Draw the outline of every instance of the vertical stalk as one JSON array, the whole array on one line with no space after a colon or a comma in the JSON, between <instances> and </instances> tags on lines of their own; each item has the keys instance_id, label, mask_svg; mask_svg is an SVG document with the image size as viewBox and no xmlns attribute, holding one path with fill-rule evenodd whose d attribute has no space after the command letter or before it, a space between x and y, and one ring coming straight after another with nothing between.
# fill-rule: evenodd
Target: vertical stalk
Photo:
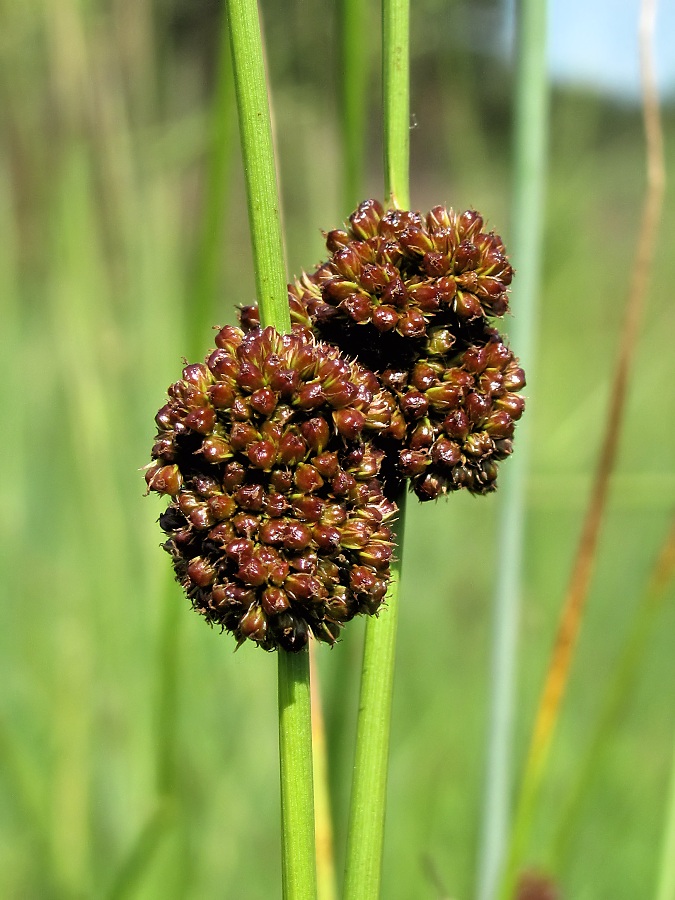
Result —
<instances>
[{"instance_id":1,"label":"vertical stalk","mask_svg":"<svg viewBox=\"0 0 675 900\"><path fill-rule=\"evenodd\" d=\"M477 894L478 900L490 900L494 897L504 857L509 827L512 783L512 736L515 699L517 640L521 598L521 578L524 542L526 482L529 462L529 417L518 428L518 450L501 475L497 572L493 620L491 691L488 733L488 751ZM516 315L509 326L511 343L532 380L541 274L545 196L548 119L548 87L546 67L546 0L521 0L517 7L516 76L514 118L514 175L510 245L514 265L518 273L513 293Z\"/></svg>"},{"instance_id":2,"label":"vertical stalk","mask_svg":"<svg viewBox=\"0 0 675 900\"><path fill-rule=\"evenodd\" d=\"M343 181L343 196L344 210L352 210L362 196L365 162L365 128L368 90L369 60L367 26L370 12L369 4L359 0L341 0L341 53L342 59L341 102L341 128L344 158Z\"/></svg>"},{"instance_id":3,"label":"vertical stalk","mask_svg":"<svg viewBox=\"0 0 675 900\"><path fill-rule=\"evenodd\" d=\"M317 888L318 900L337 900L337 896L331 803L328 774L329 766L326 742L326 732L324 723L316 655L317 643L310 643L309 651L310 655L311 701L315 813L315 835L317 851Z\"/></svg>"},{"instance_id":4,"label":"vertical stalk","mask_svg":"<svg viewBox=\"0 0 675 900\"><path fill-rule=\"evenodd\" d=\"M236 97L247 193L257 292L262 325L272 326L281 332L290 332L290 317L287 294L279 202L260 25L256 0L229 0L228 7ZM278 656L279 742L282 825L282 865L283 895L286 900L311 900L316 897L316 866L312 760L309 653L305 651L295 654L279 650Z\"/></svg>"},{"instance_id":5,"label":"vertical stalk","mask_svg":"<svg viewBox=\"0 0 675 900\"><path fill-rule=\"evenodd\" d=\"M376 900L380 890L388 772L389 744L401 562L404 530L406 493L402 491L396 499L400 512L395 536L400 555L392 571L386 606L377 618L371 618L367 621L356 742L355 763L351 797L344 893L345 900ZM394 206L409 207L409 0L383 0L383 78L385 194Z\"/></svg>"},{"instance_id":6,"label":"vertical stalk","mask_svg":"<svg viewBox=\"0 0 675 900\"><path fill-rule=\"evenodd\" d=\"M231 46L236 96L254 262L257 295L263 326L272 325L279 331L290 331L290 317L287 293L280 209L259 17L256 0L228 0Z\"/></svg>"},{"instance_id":7,"label":"vertical stalk","mask_svg":"<svg viewBox=\"0 0 675 900\"><path fill-rule=\"evenodd\" d=\"M395 536L400 555L392 571L386 606L377 618L371 618L367 621L356 742L355 763L351 797L344 893L345 900L376 900L380 890L388 772L389 744L401 562L404 530L406 493L402 491L396 499L400 512ZM383 0L383 77L385 194L394 206L409 207L409 0Z\"/></svg>"},{"instance_id":8,"label":"vertical stalk","mask_svg":"<svg viewBox=\"0 0 675 900\"><path fill-rule=\"evenodd\" d=\"M354 770L351 798L344 891L345 900L375 900L379 897L384 833L388 769L389 743L398 607L398 593L400 580L406 496L404 492L398 499L399 515L397 530L398 560L392 567L391 580L385 606L377 618L371 618L367 621L363 663Z\"/></svg>"},{"instance_id":9,"label":"vertical stalk","mask_svg":"<svg viewBox=\"0 0 675 900\"><path fill-rule=\"evenodd\" d=\"M409 138L410 116L409 65L409 27L410 11L409 0L383 0L383 83L385 195L394 207L409 208Z\"/></svg>"},{"instance_id":10,"label":"vertical stalk","mask_svg":"<svg viewBox=\"0 0 675 900\"><path fill-rule=\"evenodd\" d=\"M665 187L665 168L662 130L654 58L656 0L641 0L639 35L644 126L645 130L647 180L636 251L625 309L618 356L614 371L604 435L582 532L563 605L547 675L540 698L532 737L525 764L509 846L508 860L499 896L504 900L511 897L523 855L526 849L576 646L592 578L598 543L626 407L627 389L645 303L660 221Z\"/></svg>"},{"instance_id":11,"label":"vertical stalk","mask_svg":"<svg viewBox=\"0 0 675 900\"><path fill-rule=\"evenodd\" d=\"M309 652L291 653L279 649L278 656L279 739L280 757L282 831L282 863L283 897L287 900L311 900L317 896L314 820L309 661Z\"/></svg>"},{"instance_id":12,"label":"vertical stalk","mask_svg":"<svg viewBox=\"0 0 675 900\"><path fill-rule=\"evenodd\" d=\"M341 211L343 215L350 213L367 194L365 188L366 152L369 127L367 119L368 104L375 61L369 42L375 16L379 14L378 4L373 0L340 0L340 41L341 63L340 82L342 161ZM344 791L345 774L350 774L353 760L352 740L344 740L353 723L353 701L357 691L360 675L358 663L362 654L362 634L357 634L356 629L349 629L342 638L339 656L335 654L329 680L326 680L323 694L325 706L326 740L328 751L328 790L335 822L341 822L350 793ZM322 878L319 872L320 892Z\"/></svg>"}]
</instances>

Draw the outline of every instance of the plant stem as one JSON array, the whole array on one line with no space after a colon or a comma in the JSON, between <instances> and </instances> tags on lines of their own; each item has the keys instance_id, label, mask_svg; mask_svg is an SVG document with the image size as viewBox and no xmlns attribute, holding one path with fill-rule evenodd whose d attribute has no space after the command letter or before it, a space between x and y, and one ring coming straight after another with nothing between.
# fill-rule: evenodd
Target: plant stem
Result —
<instances>
[{"instance_id":1,"label":"plant stem","mask_svg":"<svg viewBox=\"0 0 675 900\"><path fill-rule=\"evenodd\" d=\"M510 900L532 827L534 815L562 703L592 578L598 542L609 490L610 479L614 469L625 409L628 384L653 261L665 187L665 171L662 130L655 71L653 46L656 0L642 0L640 23L640 48L646 152L647 183L639 231L638 244L632 270L617 361L615 366L604 435L592 490L562 611L545 683L541 695L531 741L525 765L510 842L508 862L499 897Z\"/></svg>"},{"instance_id":2,"label":"plant stem","mask_svg":"<svg viewBox=\"0 0 675 900\"><path fill-rule=\"evenodd\" d=\"M529 465L529 435L530 414L519 426L517 452L501 475L497 575L494 605L491 692L487 767L477 894L478 900L492 900L495 894L507 844L511 802L512 776L512 737L515 700L517 647L522 587L521 578L524 542L526 481ZM517 314L509 325L510 338L531 382L533 373L540 288L545 198L548 118L548 84L546 66L546 26L547 12L545 0L520 0L517 17L514 152L514 178L510 243L512 259L518 273L513 294Z\"/></svg>"},{"instance_id":3,"label":"plant stem","mask_svg":"<svg viewBox=\"0 0 675 900\"><path fill-rule=\"evenodd\" d=\"M361 198L364 172L365 127L371 56L367 48L368 37L364 22L370 15L369 4L359 0L340 0L342 73L341 92L341 129L344 159L343 180L343 201L345 210L352 210Z\"/></svg>"},{"instance_id":4,"label":"plant stem","mask_svg":"<svg viewBox=\"0 0 675 900\"><path fill-rule=\"evenodd\" d=\"M314 818L309 661L309 652L305 650L298 653L278 652L279 741L280 755L282 829L282 862L283 896L286 900L311 900L317 896Z\"/></svg>"},{"instance_id":5,"label":"plant stem","mask_svg":"<svg viewBox=\"0 0 675 900\"><path fill-rule=\"evenodd\" d=\"M317 886L318 900L336 900L337 896L334 857L334 849L331 804L328 776L329 765L327 752L326 737L316 656L317 644L312 641L309 648L310 660L312 732L315 810L315 829L317 853Z\"/></svg>"},{"instance_id":6,"label":"plant stem","mask_svg":"<svg viewBox=\"0 0 675 900\"><path fill-rule=\"evenodd\" d=\"M398 612L398 595L401 570L406 495L403 491L398 498L399 516L396 529L399 558L392 566L391 578L385 606L377 618L369 618L366 629L350 812L344 891L344 900L375 900L379 897L384 836L389 748L389 741Z\"/></svg>"},{"instance_id":7,"label":"plant stem","mask_svg":"<svg viewBox=\"0 0 675 900\"><path fill-rule=\"evenodd\" d=\"M286 283L277 181L263 56L261 31L256 0L229 0L228 6L235 87L247 192L257 291L262 324L284 332L290 331L290 319ZM316 864L313 790L309 652L289 653L279 650L278 658L279 741L282 825L282 863L283 895L286 900L311 900L316 897Z\"/></svg>"},{"instance_id":8,"label":"plant stem","mask_svg":"<svg viewBox=\"0 0 675 900\"><path fill-rule=\"evenodd\" d=\"M399 514L396 530L397 562L393 565L386 606L377 617L367 621L362 671L354 770L351 796L344 890L345 900L376 900L380 890L388 773L389 743L398 611L398 597L402 560L406 494L404 488L396 498ZM383 75L385 193L394 207L409 207L409 0L383 0Z\"/></svg>"},{"instance_id":9,"label":"plant stem","mask_svg":"<svg viewBox=\"0 0 675 900\"><path fill-rule=\"evenodd\" d=\"M410 9L409 0L383 0L383 83L385 196L395 208L409 208L409 128L410 124L409 73L409 29Z\"/></svg>"},{"instance_id":10,"label":"plant stem","mask_svg":"<svg viewBox=\"0 0 675 900\"><path fill-rule=\"evenodd\" d=\"M290 316L288 303L279 199L258 9L256 0L228 0L231 47L242 153L244 165L257 294L262 325L271 325L281 332L290 331Z\"/></svg>"}]
</instances>

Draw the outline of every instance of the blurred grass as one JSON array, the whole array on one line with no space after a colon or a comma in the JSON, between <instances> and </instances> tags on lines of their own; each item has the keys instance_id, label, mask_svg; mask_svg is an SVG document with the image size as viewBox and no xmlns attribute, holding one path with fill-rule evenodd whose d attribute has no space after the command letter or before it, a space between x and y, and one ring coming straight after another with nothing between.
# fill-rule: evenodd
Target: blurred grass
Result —
<instances>
[{"instance_id":1,"label":"blurred grass","mask_svg":"<svg viewBox=\"0 0 675 900\"><path fill-rule=\"evenodd\" d=\"M161 607L168 566L155 520L162 502L143 496L142 473L154 431L152 418L191 347L190 315L204 208L219 6L99 0L17 4L4 0L0 60L3 119L0 153L0 293L6 385L0 400L3 427L0 538L0 894L24 898L100 896L110 887L156 805L155 747ZM557 92L553 99L549 202L533 448L517 750L522 757L590 482L603 417L643 186L639 111L579 93ZM470 896L481 792L496 500L457 496L444 503L410 508L401 611L383 897L437 897L423 859L428 858L452 897ZM177 735L177 814L137 897L275 897L279 880L275 659L247 646L234 655L231 643L204 626L175 588L172 595L183 616ZM668 299L675 272L668 236L675 232L675 200L671 189L628 408L628 419L590 603L531 852L544 856L586 735L602 704L601 684L621 645L675 502L675 401L671 372L675 309ZM650 891L657 865L675 718L671 693L675 607L672 588L634 693L585 799L562 882L573 900L634 899ZM437 4L424 0L416 14L412 84L412 199L420 209L440 202L479 207L508 242L508 76L488 60L458 51L452 66L443 69L438 55L460 29L460 5L439 18ZM321 232L341 219L335 23L317 2L294 3L287 13L264 3L291 273L321 258ZM229 199L213 306L215 322L233 321L235 304L249 302L254 293L241 174L236 163L223 190ZM341 868L352 743L346 730L331 776L337 819L337 864ZM358 655L362 623L354 623L342 646L318 654L327 697L335 694L339 652ZM379 97L373 92L369 112L368 193L381 194ZM675 116L671 106L664 121L670 172L675 151Z\"/></svg>"}]
</instances>

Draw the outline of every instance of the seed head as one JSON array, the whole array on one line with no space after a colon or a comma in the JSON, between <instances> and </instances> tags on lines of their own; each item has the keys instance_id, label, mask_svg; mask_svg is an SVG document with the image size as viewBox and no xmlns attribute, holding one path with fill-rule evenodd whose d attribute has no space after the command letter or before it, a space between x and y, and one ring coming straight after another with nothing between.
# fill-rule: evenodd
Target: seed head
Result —
<instances>
[{"instance_id":1,"label":"seed head","mask_svg":"<svg viewBox=\"0 0 675 900\"><path fill-rule=\"evenodd\" d=\"M494 491L498 463L511 453L514 427L524 408L524 400L517 393L525 384L524 374L513 354L504 344L496 330L485 327L480 337L475 336L468 346L453 347L447 352L435 353L438 344L433 333L429 336L426 356L421 356L410 370L384 370L381 380L396 396L406 424L406 431L398 457L399 474L410 479L411 485L420 500L435 499L442 494L465 488L476 495Z\"/></svg>"},{"instance_id":2,"label":"seed head","mask_svg":"<svg viewBox=\"0 0 675 900\"><path fill-rule=\"evenodd\" d=\"M376 378L356 363L345 362L337 349L318 343L300 329L291 335L280 335L271 328L247 333L226 325L216 337L217 346L204 363L185 366L182 379L169 387L167 403L157 412L157 436L146 478L149 490L170 496L169 506L159 519L177 576L195 608L210 621L233 633L240 644L248 638L267 650L299 651L311 635L332 645L344 623L360 613L375 614L386 594L392 546L388 523L396 508L384 496L379 476L383 454L372 442L373 435L387 430L396 407L393 398L381 388Z\"/></svg>"},{"instance_id":3,"label":"seed head","mask_svg":"<svg viewBox=\"0 0 675 900\"><path fill-rule=\"evenodd\" d=\"M417 212L394 209L386 211L376 200L366 200L352 214L345 229L331 231L325 236L329 258L311 274L305 274L290 287L291 312L295 322L310 328L373 367L373 341L377 340L380 360L386 354L400 362L405 343L425 338L430 324L440 316L446 318L455 329L466 322L502 315L508 310L507 292L513 273L500 236L483 230L483 218L473 210L458 213L438 205L423 217ZM246 324L252 312L247 308L243 320ZM380 336L389 335L383 345Z\"/></svg>"},{"instance_id":4,"label":"seed head","mask_svg":"<svg viewBox=\"0 0 675 900\"><path fill-rule=\"evenodd\" d=\"M523 371L497 331L488 325L488 317L502 316L508 309L507 293L513 274L500 236L484 230L483 218L475 211L456 212L437 205L424 217L415 211L385 210L376 200L366 200L354 211L345 228L325 235L329 258L311 274L305 273L289 287L289 303L294 327L304 334L315 333L368 367L396 400L396 410L387 409L389 424L375 438L396 461L396 466L387 465L387 478L407 478L421 501L463 488L479 495L494 490L498 463L511 453L514 424L521 417L525 401L517 393L526 384ZM257 309L247 306L240 315L245 328L257 327Z\"/></svg>"}]
</instances>

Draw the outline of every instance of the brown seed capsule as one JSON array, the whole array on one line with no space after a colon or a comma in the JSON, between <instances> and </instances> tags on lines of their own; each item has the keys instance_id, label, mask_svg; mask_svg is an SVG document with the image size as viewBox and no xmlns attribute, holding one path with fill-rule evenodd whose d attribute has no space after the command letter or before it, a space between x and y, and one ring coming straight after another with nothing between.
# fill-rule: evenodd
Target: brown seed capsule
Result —
<instances>
[{"instance_id":1,"label":"brown seed capsule","mask_svg":"<svg viewBox=\"0 0 675 900\"><path fill-rule=\"evenodd\" d=\"M262 415L267 416L271 415L277 404L277 398L275 392L268 388L261 388L252 394L249 400L251 407Z\"/></svg>"},{"instance_id":2,"label":"brown seed capsule","mask_svg":"<svg viewBox=\"0 0 675 900\"><path fill-rule=\"evenodd\" d=\"M312 535L309 527L301 522L288 521L286 531L284 539L284 544L287 549L293 551L299 551L305 549L310 543Z\"/></svg>"},{"instance_id":3,"label":"brown seed capsule","mask_svg":"<svg viewBox=\"0 0 675 900\"><path fill-rule=\"evenodd\" d=\"M215 577L215 572L212 566L204 559L197 557L187 566L187 573L192 582L199 587L206 587L212 583Z\"/></svg>"},{"instance_id":4,"label":"brown seed capsule","mask_svg":"<svg viewBox=\"0 0 675 900\"><path fill-rule=\"evenodd\" d=\"M301 432L308 446L316 453L321 454L328 443L330 436L330 429L327 420L321 417L314 417L305 422L301 426Z\"/></svg>"},{"instance_id":5,"label":"brown seed capsule","mask_svg":"<svg viewBox=\"0 0 675 900\"><path fill-rule=\"evenodd\" d=\"M290 602L286 593L280 587L267 587L262 595L262 607L266 615L273 616L285 611L289 608Z\"/></svg>"},{"instance_id":6,"label":"brown seed capsule","mask_svg":"<svg viewBox=\"0 0 675 900\"><path fill-rule=\"evenodd\" d=\"M155 465L146 471L145 477L148 489L161 494L168 494L172 496L176 495L180 489L182 484L182 476L180 470L177 465L171 465L167 466Z\"/></svg>"},{"instance_id":7,"label":"brown seed capsule","mask_svg":"<svg viewBox=\"0 0 675 900\"><path fill-rule=\"evenodd\" d=\"M185 417L184 423L188 428L195 432L202 434L207 434L212 430L216 420L215 411L209 407L204 407L195 410Z\"/></svg>"},{"instance_id":8,"label":"brown seed capsule","mask_svg":"<svg viewBox=\"0 0 675 900\"><path fill-rule=\"evenodd\" d=\"M338 431L341 435L349 440L356 440L360 434L366 422L365 414L355 409L338 409L333 414L333 420Z\"/></svg>"},{"instance_id":9,"label":"brown seed capsule","mask_svg":"<svg viewBox=\"0 0 675 900\"><path fill-rule=\"evenodd\" d=\"M276 460L277 452L273 443L269 441L264 440L251 443L246 450L246 454L251 464L257 468L269 471Z\"/></svg>"},{"instance_id":10,"label":"brown seed capsule","mask_svg":"<svg viewBox=\"0 0 675 900\"><path fill-rule=\"evenodd\" d=\"M261 608L254 604L241 619L238 630L243 638L248 638L262 644L264 642L267 632L267 622L264 614Z\"/></svg>"}]
</instances>

